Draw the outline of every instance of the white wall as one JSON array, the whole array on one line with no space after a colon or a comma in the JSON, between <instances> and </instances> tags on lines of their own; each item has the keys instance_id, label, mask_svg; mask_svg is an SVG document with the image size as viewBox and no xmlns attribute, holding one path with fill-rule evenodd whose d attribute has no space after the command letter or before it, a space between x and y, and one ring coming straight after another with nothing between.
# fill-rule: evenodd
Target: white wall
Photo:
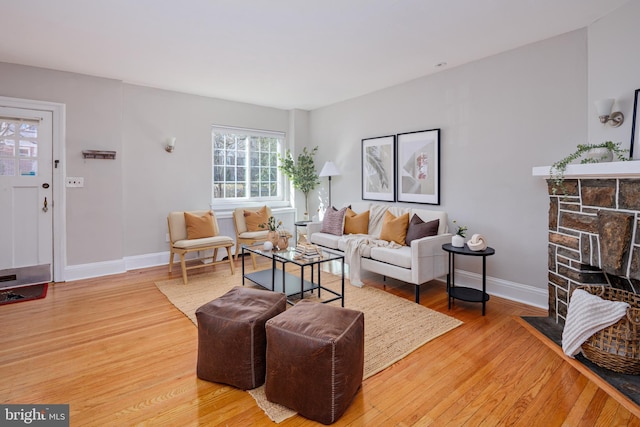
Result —
<instances>
[{"instance_id":1,"label":"white wall","mask_svg":"<svg viewBox=\"0 0 640 427\"><path fill-rule=\"evenodd\" d=\"M588 48L589 92L588 143L598 143L610 140L621 143L621 147L626 148L630 147L634 94L636 89L640 89L640 56L638 52L638 43L640 39L640 2L632 1L591 25L588 30ZM616 98L615 111L621 111L625 117L624 123L619 128L613 128L608 125L604 127L598 120L594 102L604 98ZM635 141L634 158L640 160L640 141Z\"/></svg>"},{"instance_id":2,"label":"white wall","mask_svg":"<svg viewBox=\"0 0 640 427\"><path fill-rule=\"evenodd\" d=\"M120 81L0 62L0 96L56 102L66 104L66 158L60 160L67 176L85 177L85 188L66 188L66 216L67 280L122 271L130 264L125 259L169 252L165 237L167 230L166 217L169 210L209 208L211 186L211 126L215 124L273 130L287 132L289 124L288 111L124 84ZM117 152L115 160L82 159L81 151L87 149L113 150ZM164 147L169 136L178 137L175 153L167 154ZM140 265L158 262L165 258L151 256ZM227 218L224 225L229 228L230 224Z\"/></svg>"},{"instance_id":3,"label":"white wall","mask_svg":"<svg viewBox=\"0 0 640 427\"><path fill-rule=\"evenodd\" d=\"M531 177L531 166L550 164L570 147L586 139L587 31L583 29L430 76L311 112L311 145L320 145L318 164L330 159L344 172L333 180L332 198L335 205L361 200L361 139L398 133L436 128L441 128L441 205L422 207L447 211L449 219L468 226L470 234L483 233L497 253L488 260L487 274L500 281L531 286L545 292L547 285L547 220L548 200L545 181ZM475 273L481 273L481 263L476 259L459 259L457 268Z\"/></svg>"},{"instance_id":4,"label":"white wall","mask_svg":"<svg viewBox=\"0 0 640 427\"><path fill-rule=\"evenodd\" d=\"M123 232L122 207L123 201L122 184L122 87L119 81L4 63L0 63L0 95L4 96L62 103L66 104L66 159L61 159L60 166L66 168L66 176L85 177L85 187L67 189L66 194L67 265L121 259L123 252ZM115 160L83 159L81 152L88 149L113 150L117 152ZM60 212L53 207L53 212Z\"/></svg>"},{"instance_id":5,"label":"white wall","mask_svg":"<svg viewBox=\"0 0 640 427\"><path fill-rule=\"evenodd\" d=\"M361 199L361 138L441 127L441 205L423 207L447 211L450 219L469 226L470 233L483 233L498 253L488 260L488 276L505 287L522 284L546 292L547 244L547 199L545 181L531 176L531 167L550 164L574 149L577 143L609 140L629 142L634 89L640 88L640 58L634 53L640 34L640 4L632 1L590 27L400 85L314 111L286 111L130 85L113 80L4 63L0 63L0 95L63 103L67 106L66 176L85 176L85 189L67 189L67 262L71 267L116 262L166 251L166 213L172 209L200 208L209 204L210 125L217 124L286 131L290 143L295 142L294 152L318 144L317 168L332 159L344 173L331 181L334 206ZM627 121L616 130L599 125L592 102L603 97L616 97ZM82 160L82 149L117 150L117 160ZM327 180L322 178L320 187L312 194L311 211L327 198ZM478 262L462 259L456 265L473 275L480 272ZM176 152L169 154L162 149L168 136L177 136ZM296 207L303 206L302 194L296 194ZM102 274L116 271L108 264Z\"/></svg>"},{"instance_id":6,"label":"white wall","mask_svg":"<svg viewBox=\"0 0 640 427\"><path fill-rule=\"evenodd\" d=\"M123 177L124 189L124 256L132 256L167 251L168 247L165 238L167 231L166 217L169 211L182 210L208 209L211 199L212 168L211 133L213 124L286 132L289 126L289 113L283 110L184 94L133 85L124 84L122 109L123 119L124 173ZM176 146L174 153L167 153L164 148L167 137L176 136Z\"/></svg>"}]
</instances>

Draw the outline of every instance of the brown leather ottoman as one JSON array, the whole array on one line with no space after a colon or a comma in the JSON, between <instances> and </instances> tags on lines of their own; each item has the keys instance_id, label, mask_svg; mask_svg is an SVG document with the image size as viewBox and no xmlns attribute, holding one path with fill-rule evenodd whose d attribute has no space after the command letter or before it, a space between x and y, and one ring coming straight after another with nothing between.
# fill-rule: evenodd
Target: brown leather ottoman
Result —
<instances>
[{"instance_id":1,"label":"brown leather ottoman","mask_svg":"<svg viewBox=\"0 0 640 427\"><path fill-rule=\"evenodd\" d=\"M302 300L285 312L266 322L267 344L267 371L265 391L268 400L285 406L296 411L304 417L326 424L334 423L347 409L361 386L363 376L364 354L364 314L358 311Z\"/></svg>"},{"instance_id":2,"label":"brown leather ottoman","mask_svg":"<svg viewBox=\"0 0 640 427\"><path fill-rule=\"evenodd\" d=\"M265 359L266 345L265 322L271 318L286 310L286 296L281 293L242 287L235 287L224 295L198 308L196 314L198 325L198 345L197 376L204 380L232 385L243 390L255 388L263 384L265 379Z\"/></svg>"}]
</instances>

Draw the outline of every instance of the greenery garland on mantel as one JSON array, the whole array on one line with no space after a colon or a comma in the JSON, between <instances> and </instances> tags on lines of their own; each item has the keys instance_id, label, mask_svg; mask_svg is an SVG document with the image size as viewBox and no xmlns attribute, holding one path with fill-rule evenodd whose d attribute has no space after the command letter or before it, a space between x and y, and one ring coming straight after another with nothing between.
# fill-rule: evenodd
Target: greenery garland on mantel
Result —
<instances>
[{"instance_id":1,"label":"greenery garland on mantel","mask_svg":"<svg viewBox=\"0 0 640 427\"><path fill-rule=\"evenodd\" d=\"M607 161L610 153L614 155L618 161L625 161L629 160L627 154L629 150L620 148L620 143L614 143L610 140L605 142L596 144L577 144L577 150L558 161L553 164L550 169L550 177L552 181L552 192L554 196L560 188L566 195L566 190L564 186L565 174L567 166L590 151L595 149L604 148L609 151L600 157L586 157L581 160L580 164L598 163L601 161Z\"/></svg>"}]
</instances>

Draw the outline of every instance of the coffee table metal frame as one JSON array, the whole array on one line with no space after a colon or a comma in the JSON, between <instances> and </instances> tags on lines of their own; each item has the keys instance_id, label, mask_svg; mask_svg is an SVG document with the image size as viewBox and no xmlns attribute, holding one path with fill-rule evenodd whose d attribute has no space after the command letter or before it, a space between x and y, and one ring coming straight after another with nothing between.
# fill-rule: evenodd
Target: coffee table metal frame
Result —
<instances>
[{"instance_id":1,"label":"coffee table metal frame","mask_svg":"<svg viewBox=\"0 0 640 427\"><path fill-rule=\"evenodd\" d=\"M272 291L286 294L288 303L293 305L294 301L290 297L297 295L303 300L305 292L318 291L318 298L321 298L321 292L325 291L331 294L331 298L321 301L325 303L341 300L341 306L344 307L344 295L345 277L344 256L335 252L322 251L322 256L314 259L295 259L295 248L288 248L284 250L264 250L262 243L253 245L242 245L242 265L243 287L247 279L259 286ZM321 285L321 264L329 261L341 261L341 294ZM271 268L248 273L245 269L245 253L258 255L272 260ZM285 272L285 266L289 263L300 266L300 276ZM311 267L311 280L304 279L305 267ZM317 283L315 278L317 269Z\"/></svg>"}]
</instances>

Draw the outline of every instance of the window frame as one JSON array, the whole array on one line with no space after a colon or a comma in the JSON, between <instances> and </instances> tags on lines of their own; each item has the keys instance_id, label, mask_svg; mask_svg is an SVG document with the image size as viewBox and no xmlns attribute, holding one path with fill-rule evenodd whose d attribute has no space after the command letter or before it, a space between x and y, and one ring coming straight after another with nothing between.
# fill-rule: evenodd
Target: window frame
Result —
<instances>
[{"instance_id":1,"label":"window frame","mask_svg":"<svg viewBox=\"0 0 640 427\"><path fill-rule=\"evenodd\" d=\"M210 206L213 209L223 209L228 210L240 207L260 206L267 205L274 208L291 206L290 193L285 176L277 168L277 180L276 182L280 192L280 197L253 197L231 198L214 198L215 184L215 138L216 134L224 133L245 134L250 137L267 137L280 139L279 155L283 156L287 149L287 143L286 132L227 126L213 125L211 131L211 161L210 165L211 169ZM251 156L247 156L247 174L251 174L251 166L248 164Z\"/></svg>"}]
</instances>

